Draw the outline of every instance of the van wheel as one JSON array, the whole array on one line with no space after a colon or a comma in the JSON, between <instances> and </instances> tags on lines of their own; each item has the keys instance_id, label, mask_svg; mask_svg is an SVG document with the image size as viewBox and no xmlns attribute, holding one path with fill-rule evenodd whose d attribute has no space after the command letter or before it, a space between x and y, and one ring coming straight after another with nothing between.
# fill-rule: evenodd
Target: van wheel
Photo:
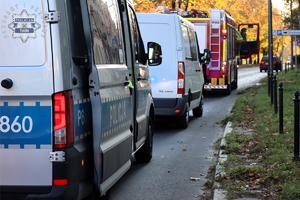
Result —
<instances>
[{"instance_id":1,"label":"van wheel","mask_svg":"<svg viewBox=\"0 0 300 200\"><path fill-rule=\"evenodd\" d=\"M202 94L200 101L199 106L193 109L193 115L196 117L201 117L203 114L203 109L204 99Z\"/></svg>"},{"instance_id":2,"label":"van wheel","mask_svg":"<svg viewBox=\"0 0 300 200\"><path fill-rule=\"evenodd\" d=\"M135 153L135 157L136 161L141 163L146 162L150 162L151 158L152 160L153 142L153 137L154 125L153 120L151 114L149 116L148 124L148 128L146 140L143 146Z\"/></svg>"},{"instance_id":3,"label":"van wheel","mask_svg":"<svg viewBox=\"0 0 300 200\"><path fill-rule=\"evenodd\" d=\"M179 128L186 129L188 127L189 117L189 109L188 105L186 105L185 110L183 115L178 118L178 122L179 120L178 124Z\"/></svg>"},{"instance_id":4,"label":"van wheel","mask_svg":"<svg viewBox=\"0 0 300 200\"><path fill-rule=\"evenodd\" d=\"M83 199L84 200L109 200L110 198L110 191L108 190L105 195L101 196L100 197L100 192L96 189L94 189L93 194L90 196Z\"/></svg>"}]
</instances>

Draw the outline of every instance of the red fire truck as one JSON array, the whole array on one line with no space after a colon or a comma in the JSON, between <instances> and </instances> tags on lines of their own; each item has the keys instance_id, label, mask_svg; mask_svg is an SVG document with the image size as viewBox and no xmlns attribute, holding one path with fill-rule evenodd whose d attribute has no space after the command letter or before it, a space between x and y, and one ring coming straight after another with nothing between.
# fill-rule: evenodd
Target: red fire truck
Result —
<instances>
[{"instance_id":1,"label":"red fire truck","mask_svg":"<svg viewBox=\"0 0 300 200\"><path fill-rule=\"evenodd\" d=\"M206 69L204 90L208 90L221 91L230 94L232 89L236 89L238 87L237 64L236 60L239 53L238 42L236 36L236 25L235 21L227 11L223 9L211 9L209 18L204 11L194 10L187 12L184 17L188 20L194 23L197 34L199 44L201 53L206 49L211 49L211 62L202 65Z\"/></svg>"}]
</instances>

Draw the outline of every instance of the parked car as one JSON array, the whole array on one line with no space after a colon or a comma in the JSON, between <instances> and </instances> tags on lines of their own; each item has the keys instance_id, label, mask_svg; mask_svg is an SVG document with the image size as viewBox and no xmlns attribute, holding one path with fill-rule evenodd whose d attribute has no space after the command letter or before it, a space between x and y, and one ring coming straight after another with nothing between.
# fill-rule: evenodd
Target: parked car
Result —
<instances>
[{"instance_id":1,"label":"parked car","mask_svg":"<svg viewBox=\"0 0 300 200\"><path fill-rule=\"evenodd\" d=\"M260 67L260 72L262 72L264 70L266 73L269 67L269 57L267 56L263 56L262 60L261 58ZM279 69L280 72L282 69L282 62L277 56L273 56L273 70L276 70L277 73Z\"/></svg>"}]
</instances>

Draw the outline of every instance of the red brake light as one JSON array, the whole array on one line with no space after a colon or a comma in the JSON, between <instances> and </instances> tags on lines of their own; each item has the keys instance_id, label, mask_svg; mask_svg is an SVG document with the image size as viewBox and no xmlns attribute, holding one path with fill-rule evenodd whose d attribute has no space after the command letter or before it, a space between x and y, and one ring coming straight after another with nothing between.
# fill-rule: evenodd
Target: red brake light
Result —
<instances>
[{"instance_id":1,"label":"red brake light","mask_svg":"<svg viewBox=\"0 0 300 200\"><path fill-rule=\"evenodd\" d=\"M226 39L228 35L227 30L228 29L222 29L222 38L225 39Z\"/></svg>"},{"instance_id":2,"label":"red brake light","mask_svg":"<svg viewBox=\"0 0 300 200\"><path fill-rule=\"evenodd\" d=\"M73 126L73 107L72 96L70 91L65 91L67 92L62 92L54 94L53 98L54 106L53 110L54 120L54 148L60 148L58 149L66 148L72 145L73 145L74 141Z\"/></svg>"},{"instance_id":3,"label":"red brake light","mask_svg":"<svg viewBox=\"0 0 300 200\"><path fill-rule=\"evenodd\" d=\"M53 181L53 185L56 186L66 186L68 182L67 179L54 179Z\"/></svg>"},{"instance_id":4,"label":"red brake light","mask_svg":"<svg viewBox=\"0 0 300 200\"><path fill-rule=\"evenodd\" d=\"M227 63L228 62L224 61L222 63L222 68L221 69L222 75L225 75L227 71Z\"/></svg>"},{"instance_id":5,"label":"red brake light","mask_svg":"<svg viewBox=\"0 0 300 200\"><path fill-rule=\"evenodd\" d=\"M184 89L185 85L184 81L185 67L183 62L178 62L178 86L177 93L180 94L184 94Z\"/></svg>"}]
</instances>

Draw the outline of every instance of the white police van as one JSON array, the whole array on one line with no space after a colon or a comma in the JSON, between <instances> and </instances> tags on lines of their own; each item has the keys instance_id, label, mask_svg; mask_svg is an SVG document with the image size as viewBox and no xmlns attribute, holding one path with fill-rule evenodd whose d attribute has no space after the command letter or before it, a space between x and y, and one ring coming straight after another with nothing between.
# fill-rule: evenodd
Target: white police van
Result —
<instances>
[{"instance_id":1,"label":"white police van","mask_svg":"<svg viewBox=\"0 0 300 200\"><path fill-rule=\"evenodd\" d=\"M130 168L132 154L138 162L149 162L152 157L152 145L154 108L151 92L147 59L150 59L149 65L161 64L160 47L157 43L148 43L148 54L145 54L144 46L139 30L132 2L121 0L5 0L0 2L1 17L0 52L0 199L82 199L95 194L104 195L119 178Z\"/></svg>"}]
</instances>

